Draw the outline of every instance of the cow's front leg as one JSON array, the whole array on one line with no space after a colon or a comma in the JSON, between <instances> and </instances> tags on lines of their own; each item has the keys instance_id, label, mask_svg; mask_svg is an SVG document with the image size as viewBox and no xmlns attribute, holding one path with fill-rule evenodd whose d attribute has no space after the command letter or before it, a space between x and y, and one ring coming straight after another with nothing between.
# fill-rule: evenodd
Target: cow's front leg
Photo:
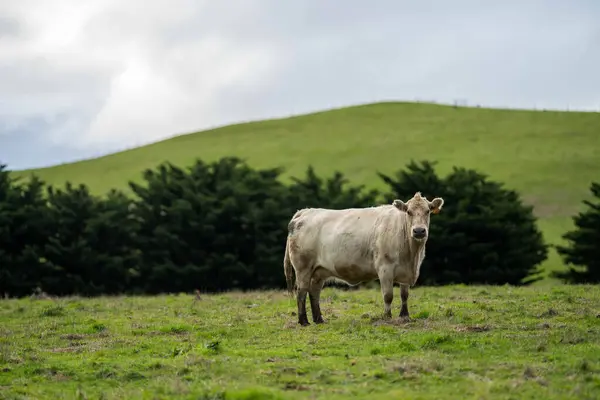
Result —
<instances>
[{"instance_id":1,"label":"cow's front leg","mask_svg":"<svg viewBox=\"0 0 600 400\"><path fill-rule=\"evenodd\" d=\"M393 298L393 277L391 273L386 270L379 276L382 294L384 302L384 319L391 319L392 316L391 309Z\"/></svg>"},{"instance_id":2,"label":"cow's front leg","mask_svg":"<svg viewBox=\"0 0 600 400\"><path fill-rule=\"evenodd\" d=\"M402 284L400 290L401 300L402 302L400 314L400 318L406 319L410 319L408 308L409 286L407 285Z\"/></svg>"},{"instance_id":3,"label":"cow's front leg","mask_svg":"<svg viewBox=\"0 0 600 400\"><path fill-rule=\"evenodd\" d=\"M309 292L309 296L311 307L313 322L317 324L325 323L320 308L320 295L324 282L323 280L313 276Z\"/></svg>"}]
</instances>

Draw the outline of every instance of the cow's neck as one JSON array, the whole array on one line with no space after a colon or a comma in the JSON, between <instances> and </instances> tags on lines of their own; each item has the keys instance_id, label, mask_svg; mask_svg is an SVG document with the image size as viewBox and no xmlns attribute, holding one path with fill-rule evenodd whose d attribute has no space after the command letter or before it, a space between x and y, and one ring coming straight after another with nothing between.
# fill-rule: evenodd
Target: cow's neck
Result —
<instances>
[{"instance_id":1,"label":"cow's neck","mask_svg":"<svg viewBox=\"0 0 600 400\"><path fill-rule=\"evenodd\" d=\"M424 256L426 241L419 241L415 240L411 237L409 240L409 252L408 259L411 271L415 280L416 280L419 275L420 266Z\"/></svg>"},{"instance_id":2,"label":"cow's neck","mask_svg":"<svg viewBox=\"0 0 600 400\"><path fill-rule=\"evenodd\" d=\"M422 253L423 253L425 249L426 241L419 241L415 240L411 237L409 240L409 248L411 256L415 261L418 260Z\"/></svg>"}]
</instances>

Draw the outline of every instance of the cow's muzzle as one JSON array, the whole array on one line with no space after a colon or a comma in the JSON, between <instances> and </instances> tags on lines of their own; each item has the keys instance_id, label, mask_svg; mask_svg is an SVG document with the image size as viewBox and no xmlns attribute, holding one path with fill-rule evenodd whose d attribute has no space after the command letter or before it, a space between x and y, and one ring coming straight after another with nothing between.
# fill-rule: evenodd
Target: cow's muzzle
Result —
<instances>
[{"instance_id":1,"label":"cow's muzzle","mask_svg":"<svg viewBox=\"0 0 600 400\"><path fill-rule=\"evenodd\" d=\"M427 229L422 227L416 227L412 229L412 237L418 240L422 240L426 238L427 236Z\"/></svg>"}]
</instances>

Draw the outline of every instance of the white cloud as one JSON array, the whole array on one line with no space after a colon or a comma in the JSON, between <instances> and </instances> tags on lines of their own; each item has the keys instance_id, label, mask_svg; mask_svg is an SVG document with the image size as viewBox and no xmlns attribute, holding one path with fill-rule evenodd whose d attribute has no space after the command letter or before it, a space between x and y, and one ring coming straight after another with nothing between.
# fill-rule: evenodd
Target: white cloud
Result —
<instances>
[{"instance_id":1,"label":"white cloud","mask_svg":"<svg viewBox=\"0 0 600 400\"><path fill-rule=\"evenodd\" d=\"M84 154L119 150L181 133L244 120L264 118L378 100L434 100L448 102L465 98L468 103L495 106L598 109L600 49L600 4L592 0L509 1L491 4L471 0L414 2L395 0L381 0L375 8L357 0L347 0L341 5L313 0L290 2L278 0L155 0L148 2L141 0L5 0L0 3L0 154L5 135L11 135L11 147L16 148L14 136L39 128L40 144L71 149L72 160ZM32 147L31 135L27 135L23 153Z\"/></svg>"},{"instance_id":2,"label":"white cloud","mask_svg":"<svg viewBox=\"0 0 600 400\"><path fill-rule=\"evenodd\" d=\"M184 0L146 2L142 1L119 2L114 0L85 2L63 0L59 3L26 1L13 4L10 10L14 19L20 22L25 35L8 43L0 59L16 67L11 71L12 79L3 80L0 87L9 91L13 96L0 115L4 125L14 130L30 116L41 116L49 121L48 133L51 141L77 147L101 146L121 148L144 143L209 124L216 124L213 100L222 86L257 83L266 78L274 63L268 43L256 43L240 48L232 41L218 34L188 28L187 36L179 39L170 37L176 28L194 26L194 18L203 12L206 3ZM72 114L72 119L55 121L53 115ZM239 19L246 16L236 10Z\"/></svg>"},{"instance_id":3,"label":"white cloud","mask_svg":"<svg viewBox=\"0 0 600 400\"><path fill-rule=\"evenodd\" d=\"M123 71L112 79L110 94L102 108L90 126L84 145L94 145L106 143L119 145L125 136L136 145L171 135L195 130L200 126L216 124L220 121L213 116L216 112L213 101L218 95L219 89L231 85L242 85L247 82L266 77L271 65L269 50L258 48L235 51L230 44L218 38L207 38L200 42L165 51L160 60L153 61L147 57L130 57Z\"/></svg>"}]
</instances>

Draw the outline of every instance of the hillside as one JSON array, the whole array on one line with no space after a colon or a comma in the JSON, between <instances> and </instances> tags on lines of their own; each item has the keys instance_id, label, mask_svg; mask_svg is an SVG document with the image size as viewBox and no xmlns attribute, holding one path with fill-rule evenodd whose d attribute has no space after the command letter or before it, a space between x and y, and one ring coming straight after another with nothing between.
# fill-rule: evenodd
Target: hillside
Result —
<instances>
[{"instance_id":1,"label":"hillside","mask_svg":"<svg viewBox=\"0 0 600 400\"><path fill-rule=\"evenodd\" d=\"M571 225L570 217L580 209L582 199L587 198L590 182L600 176L600 113L505 110L457 107L418 103L380 103L352 107L288 118L240 124L184 135L143 147L91 160L30 171L16 171L16 175L23 176L33 172L52 184L61 184L67 181L86 183L95 193L103 193L112 188L127 188L127 181L140 179L142 170L166 161L181 165L189 164L197 157L210 161L226 155L238 155L257 167L284 166L288 175L303 175L308 164L312 164L319 174L330 175L335 169L343 172L354 182L382 188L382 183L376 176L376 171L391 173L402 167L410 160L437 160L439 173L448 172L454 165L475 168L519 191L527 202L534 205L546 238L554 244ZM555 253L551 251L551 257L545 266L550 269L561 268Z\"/></svg>"}]
</instances>

